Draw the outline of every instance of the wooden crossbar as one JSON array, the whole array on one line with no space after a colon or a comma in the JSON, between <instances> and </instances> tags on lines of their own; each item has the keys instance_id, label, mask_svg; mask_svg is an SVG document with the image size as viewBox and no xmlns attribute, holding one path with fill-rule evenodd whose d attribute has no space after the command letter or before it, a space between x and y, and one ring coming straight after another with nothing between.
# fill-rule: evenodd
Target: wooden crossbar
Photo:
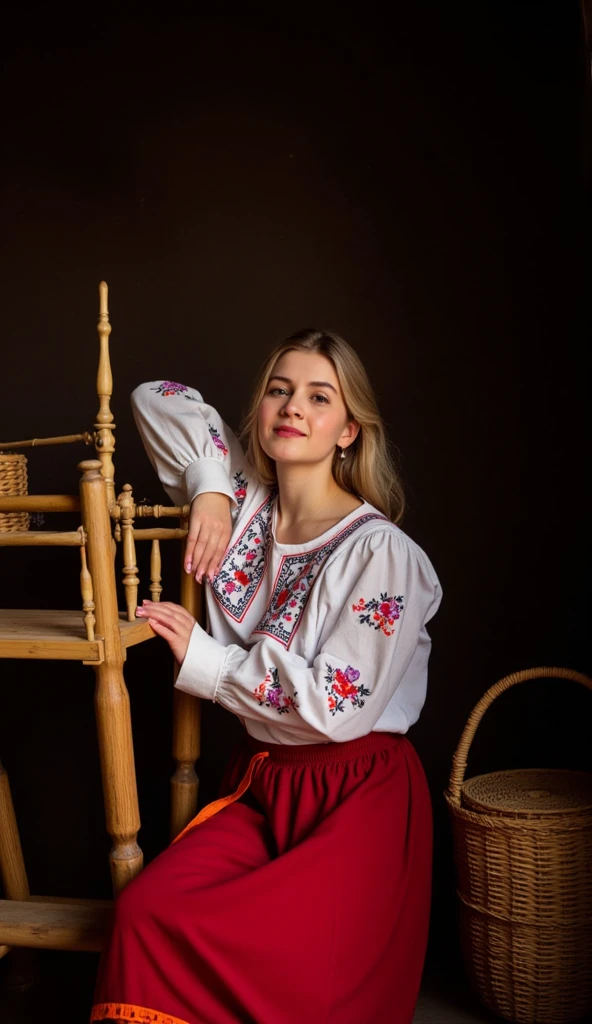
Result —
<instances>
[{"instance_id":1,"label":"wooden crossbar","mask_svg":"<svg viewBox=\"0 0 592 1024\"><path fill-rule=\"evenodd\" d=\"M25 512L80 512L80 500L78 496L72 495L49 495L34 495L4 496L0 497L0 512L4 513Z\"/></svg>"},{"instance_id":2,"label":"wooden crossbar","mask_svg":"<svg viewBox=\"0 0 592 1024\"><path fill-rule=\"evenodd\" d=\"M98 951L102 949L111 920L112 904L107 901L82 901L75 903L58 900L43 902L41 898L26 901L0 900L0 946L67 950Z\"/></svg>"},{"instance_id":3,"label":"wooden crossbar","mask_svg":"<svg viewBox=\"0 0 592 1024\"><path fill-rule=\"evenodd\" d=\"M80 547L84 545L84 538L79 531L65 531L61 532L41 531L14 531L0 534L0 546L12 546L19 547L23 546L40 547L46 546L59 547Z\"/></svg>"},{"instance_id":4,"label":"wooden crossbar","mask_svg":"<svg viewBox=\"0 0 592 1024\"><path fill-rule=\"evenodd\" d=\"M188 529L178 528L156 528L142 528L133 530L133 535L134 541L139 540L168 540L183 539L187 537L188 533Z\"/></svg>"}]
</instances>

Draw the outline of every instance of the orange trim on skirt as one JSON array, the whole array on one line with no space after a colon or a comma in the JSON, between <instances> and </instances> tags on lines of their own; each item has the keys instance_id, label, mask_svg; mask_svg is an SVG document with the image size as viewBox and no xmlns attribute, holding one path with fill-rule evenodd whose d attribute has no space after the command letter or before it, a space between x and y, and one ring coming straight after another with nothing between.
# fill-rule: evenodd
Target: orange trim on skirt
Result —
<instances>
[{"instance_id":1,"label":"orange trim on skirt","mask_svg":"<svg viewBox=\"0 0 592 1024\"><path fill-rule=\"evenodd\" d=\"M175 838L172 842L176 842L181 839L184 835L195 827L211 817L227 806L238 800L248 789L253 779L256 770L265 758L269 756L269 752L265 751L256 754L252 757L244 776L235 792L225 797L216 800L206 805L185 827Z\"/></svg>"},{"instance_id":2,"label":"orange trim on skirt","mask_svg":"<svg viewBox=\"0 0 592 1024\"><path fill-rule=\"evenodd\" d=\"M127 1024L189 1024L180 1018L156 1011L151 1009L130 1004L114 1003L104 1003L93 1006L90 1018L91 1022L109 1020L125 1022Z\"/></svg>"}]
</instances>

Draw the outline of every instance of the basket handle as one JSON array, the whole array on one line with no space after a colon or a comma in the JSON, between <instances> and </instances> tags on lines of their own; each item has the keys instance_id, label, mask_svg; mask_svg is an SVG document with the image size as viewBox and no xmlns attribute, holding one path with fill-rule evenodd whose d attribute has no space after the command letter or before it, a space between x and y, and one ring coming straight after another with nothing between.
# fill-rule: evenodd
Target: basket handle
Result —
<instances>
[{"instance_id":1,"label":"basket handle","mask_svg":"<svg viewBox=\"0 0 592 1024\"><path fill-rule=\"evenodd\" d=\"M509 675L492 685L475 706L468 719L453 758L448 795L454 805L461 807L461 789L464 779L468 755L474 736L484 714L496 698L513 686L532 679L546 677L566 679L577 682L592 690L592 679L586 675L571 669L552 667L540 667L523 670Z\"/></svg>"}]
</instances>

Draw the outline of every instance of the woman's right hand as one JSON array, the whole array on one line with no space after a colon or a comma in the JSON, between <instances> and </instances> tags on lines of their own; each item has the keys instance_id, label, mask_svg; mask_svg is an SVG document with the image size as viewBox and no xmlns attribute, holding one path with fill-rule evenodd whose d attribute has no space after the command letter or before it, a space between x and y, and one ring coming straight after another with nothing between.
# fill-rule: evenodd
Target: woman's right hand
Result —
<instances>
[{"instance_id":1,"label":"woman's right hand","mask_svg":"<svg viewBox=\"0 0 592 1024\"><path fill-rule=\"evenodd\" d=\"M199 495L192 501L189 520L189 529L184 560L185 571L194 575L200 584L205 573L211 581L218 571L232 533L231 502L228 496L219 492L207 492Z\"/></svg>"}]
</instances>

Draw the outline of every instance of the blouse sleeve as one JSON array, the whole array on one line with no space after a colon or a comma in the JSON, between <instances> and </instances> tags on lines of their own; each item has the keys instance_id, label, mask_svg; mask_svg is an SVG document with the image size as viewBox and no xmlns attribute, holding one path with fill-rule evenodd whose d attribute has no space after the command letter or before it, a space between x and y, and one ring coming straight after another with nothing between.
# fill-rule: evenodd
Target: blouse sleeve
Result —
<instances>
[{"instance_id":1,"label":"blouse sleeve","mask_svg":"<svg viewBox=\"0 0 592 1024\"><path fill-rule=\"evenodd\" d=\"M280 726L286 742L346 741L370 733L396 691L408 667L427 623L437 609L442 593L433 568L424 553L400 531L394 528L375 532L359 538L353 547L336 555L324 570L316 613L322 623L338 601L341 610L327 636L322 636L310 660L287 650L274 638L265 638L247 650L235 645L223 646L196 625L176 685L183 690L215 701L243 718Z\"/></svg>"},{"instance_id":2,"label":"blouse sleeve","mask_svg":"<svg viewBox=\"0 0 592 1024\"><path fill-rule=\"evenodd\" d=\"M226 494L234 504L234 512L242 504L249 481L243 450L238 440L213 407L206 404L198 391L185 385L168 381L155 381L142 384L131 394L131 402L135 420L147 453L165 489L175 504L189 503L199 494L212 491Z\"/></svg>"}]
</instances>

